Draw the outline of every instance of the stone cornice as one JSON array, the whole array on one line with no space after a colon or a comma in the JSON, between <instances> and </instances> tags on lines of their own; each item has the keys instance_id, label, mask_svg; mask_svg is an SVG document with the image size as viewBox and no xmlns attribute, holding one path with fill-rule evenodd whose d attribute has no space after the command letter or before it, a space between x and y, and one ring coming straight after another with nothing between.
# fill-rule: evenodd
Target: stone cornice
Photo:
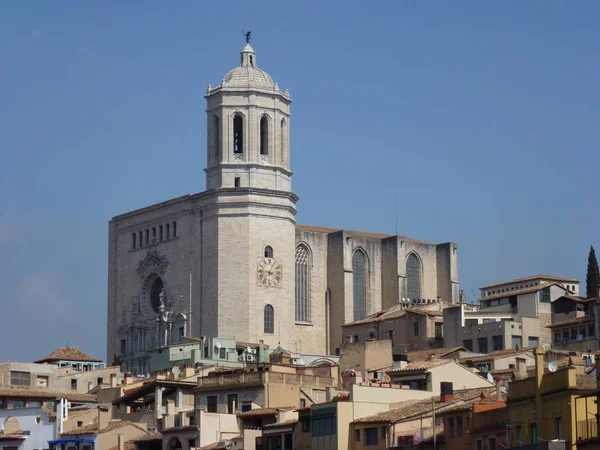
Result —
<instances>
[{"instance_id":1,"label":"stone cornice","mask_svg":"<svg viewBox=\"0 0 600 450\"><path fill-rule=\"evenodd\" d=\"M204 169L205 173L209 174L210 172L214 172L224 168L234 168L249 169L247 168L260 169L281 172L291 178L294 173L280 166L275 165L258 163L254 162L243 162L223 162ZM240 189L239 187L234 189Z\"/></svg>"}]
</instances>

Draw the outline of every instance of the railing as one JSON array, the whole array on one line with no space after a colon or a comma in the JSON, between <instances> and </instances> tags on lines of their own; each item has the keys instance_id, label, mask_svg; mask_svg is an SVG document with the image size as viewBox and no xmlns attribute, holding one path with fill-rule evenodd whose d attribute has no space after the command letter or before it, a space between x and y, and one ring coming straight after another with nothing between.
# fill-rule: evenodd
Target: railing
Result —
<instances>
[{"instance_id":1,"label":"railing","mask_svg":"<svg viewBox=\"0 0 600 450\"><path fill-rule=\"evenodd\" d=\"M570 448L569 441L557 441L551 442L547 441L545 442L541 442L536 444L532 444L516 447L513 448L516 450L567 450Z\"/></svg>"},{"instance_id":2,"label":"railing","mask_svg":"<svg viewBox=\"0 0 600 450\"><path fill-rule=\"evenodd\" d=\"M231 374L202 377L198 379L197 387L229 386L239 384L255 384L265 382L300 385L304 387L312 387L317 388L330 387L335 384L331 378L302 375L267 372L247 372L245 373Z\"/></svg>"},{"instance_id":3,"label":"railing","mask_svg":"<svg viewBox=\"0 0 600 450\"><path fill-rule=\"evenodd\" d=\"M598 422L594 419L590 419L586 420L578 421L576 425L577 434L576 435L577 440L582 440L594 438L599 437L598 432Z\"/></svg>"}]
</instances>

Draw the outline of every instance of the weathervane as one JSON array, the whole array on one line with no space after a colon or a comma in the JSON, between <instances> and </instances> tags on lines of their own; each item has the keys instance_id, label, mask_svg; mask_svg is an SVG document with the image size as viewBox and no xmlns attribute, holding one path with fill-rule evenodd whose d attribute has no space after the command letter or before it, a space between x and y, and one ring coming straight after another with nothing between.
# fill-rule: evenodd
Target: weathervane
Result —
<instances>
[{"instance_id":1,"label":"weathervane","mask_svg":"<svg viewBox=\"0 0 600 450\"><path fill-rule=\"evenodd\" d=\"M246 39L246 43L249 44L251 39L251 31L248 31L242 30L244 35Z\"/></svg>"}]
</instances>

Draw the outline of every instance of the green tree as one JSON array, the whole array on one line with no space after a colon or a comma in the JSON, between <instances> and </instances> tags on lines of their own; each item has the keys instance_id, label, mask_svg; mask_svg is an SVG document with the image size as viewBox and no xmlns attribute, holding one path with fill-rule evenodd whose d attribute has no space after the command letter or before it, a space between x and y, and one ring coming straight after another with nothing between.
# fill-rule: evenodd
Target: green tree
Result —
<instances>
[{"instance_id":1,"label":"green tree","mask_svg":"<svg viewBox=\"0 0 600 450\"><path fill-rule=\"evenodd\" d=\"M593 246L591 246L588 258L587 274L586 279L586 298L594 298L598 296L600 280L600 273L598 263L595 252Z\"/></svg>"},{"instance_id":2,"label":"green tree","mask_svg":"<svg viewBox=\"0 0 600 450\"><path fill-rule=\"evenodd\" d=\"M111 366L121 366L122 362L123 362L120 356L118 355L114 355L113 360L111 364Z\"/></svg>"}]
</instances>

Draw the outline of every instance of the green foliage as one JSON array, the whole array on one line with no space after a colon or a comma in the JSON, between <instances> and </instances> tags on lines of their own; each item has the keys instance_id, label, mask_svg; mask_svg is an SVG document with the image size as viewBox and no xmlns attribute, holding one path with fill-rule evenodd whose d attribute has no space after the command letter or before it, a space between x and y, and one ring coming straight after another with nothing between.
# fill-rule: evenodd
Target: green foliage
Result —
<instances>
[{"instance_id":1,"label":"green foliage","mask_svg":"<svg viewBox=\"0 0 600 450\"><path fill-rule=\"evenodd\" d=\"M111 364L111 366L121 366L122 362L123 362L121 357L118 355L114 355L113 360Z\"/></svg>"},{"instance_id":2,"label":"green foliage","mask_svg":"<svg viewBox=\"0 0 600 450\"><path fill-rule=\"evenodd\" d=\"M593 246L591 246L588 258L588 262L586 280L586 298L594 298L598 296L600 280L600 275L597 258Z\"/></svg>"}]
</instances>

